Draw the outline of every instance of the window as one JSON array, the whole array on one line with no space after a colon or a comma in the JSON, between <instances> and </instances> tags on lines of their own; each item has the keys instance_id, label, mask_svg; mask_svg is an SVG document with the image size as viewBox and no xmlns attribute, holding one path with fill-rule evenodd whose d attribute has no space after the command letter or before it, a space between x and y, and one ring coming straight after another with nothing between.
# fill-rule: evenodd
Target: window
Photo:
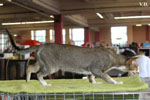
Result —
<instances>
[{"instance_id":1,"label":"window","mask_svg":"<svg viewBox=\"0 0 150 100\"><path fill-rule=\"evenodd\" d=\"M111 27L111 39L112 45L116 45L125 46L127 45L127 27L125 26L121 26L119 27Z\"/></svg>"},{"instance_id":2,"label":"window","mask_svg":"<svg viewBox=\"0 0 150 100\"><path fill-rule=\"evenodd\" d=\"M53 44L55 41L55 34L53 29L50 29L49 32L50 36L49 34L50 38L50 40Z\"/></svg>"},{"instance_id":3,"label":"window","mask_svg":"<svg viewBox=\"0 0 150 100\"><path fill-rule=\"evenodd\" d=\"M69 39L73 40L72 39L72 29L69 29Z\"/></svg>"},{"instance_id":4,"label":"window","mask_svg":"<svg viewBox=\"0 0 150 100\"><path fill-rule=\"evenodd\" d=\"M46 30L39 30L35 31L35 39L39 41L44 43L45 41L46 43Z\"/></svg>"},{"instance_id":5,"label":"window","mask_svg":"<svg viewBox=\"0 0 150 100\"><path fill-rule=\"evenodd\" d=\"M72 40L74 41L75 45L80 46L84 43L84 29L82 28L75 28L73 29L72 30Z\"/></svg>"},{"instance_id":6,"label":"window","mask_svg":"<svg viewBox=\"0 0 150 100\"><path fill-rule=\"evenodd\" d=\"M8 46L9 45L8 40L8 35L4 34L0 34L0 52L3 52Z\"/></svg>"},{"instance_id":7,"label":"window","mask_svg":"<svg viewBox=\"0 0 150 100\"><path fill-rule=\"evenodd\" d=\"M46 41L46 30L37 30L35 31L31 31L31 39L34 40L41 41L39 42L45 43Z\"/></svg>"},{"instance_id":8,"label":"window","mask_svg":"<svg viewBox=\"0 0 150 100\"><path fill-rule=\"evenodd\" d=\"M64 28L62 33L63 39L63 44L67 43L66 42L66 37L65 39L66 33L65 29Z\"/></svg>"},{"instance_id":9,"label":"window","mask_svg":"<svg viewBox=\"0 0 150 100\"><path fill-rule=\"evenodd\" d=\"M50 36L50 40L53 44L55 41L55 34L54 30L50 29L49 32ZM63 40L63 44L65 44L66 40L65 39L66 33L64 28L62 32Z\"/></svg>"},{"instance_id":10,"label":"window","mask_svg":"<svg viewBox=\"0 0 150 100\"><path fill-rule=\"evenodd\" d=\"M32 29L31 34L31 40L34 40L35 34L34 36L34 31Z\"/></svg>"}]
</instances>

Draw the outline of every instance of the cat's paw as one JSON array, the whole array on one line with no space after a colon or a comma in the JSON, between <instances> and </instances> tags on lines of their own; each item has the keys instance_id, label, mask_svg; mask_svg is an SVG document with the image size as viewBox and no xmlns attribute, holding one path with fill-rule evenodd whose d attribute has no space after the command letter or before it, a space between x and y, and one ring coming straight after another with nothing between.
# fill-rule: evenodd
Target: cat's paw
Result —
<instances>
[{"instance_id":1,"label":"cat's paw","mask_svg":"<svg viewBox=\"0 0 150 100\"><path fill-rule=\"evenodd\" d=\"M94 81L96 82L92 82L92 84L102 84L102 82L98 82Z\"/></svg>"},{"instance_id":2,"label":"cat's paw","mask_svg":"<svg viewBox=\"0 0 150 100\"><path fill-rule=\"evenodd\" d=\"M44 84L46 85L42 85L45 86L53 86L50 84Z\"/></svg>"},{"instance_id":3,"label":"cat's paw","mask_svg":"<svg viewBox=\"0 0 150 100\"><path fill-rule=\"evenodd\" d=\"M117 84L123 84L123 82L121 81L119 82L115 83Z\"/></svg>"}]
</instances>

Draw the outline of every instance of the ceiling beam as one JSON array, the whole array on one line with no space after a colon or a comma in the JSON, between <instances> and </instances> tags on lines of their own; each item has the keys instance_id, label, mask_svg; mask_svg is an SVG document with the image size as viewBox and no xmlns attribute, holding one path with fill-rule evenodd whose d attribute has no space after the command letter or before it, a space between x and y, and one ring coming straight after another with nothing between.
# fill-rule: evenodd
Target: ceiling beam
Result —
<instances>
[{"instance_id":1,"label":"ceiling beam","mask_svg":"<svg viewBox=\"0 0 150 100\"><path fill-rule=\"evenodd\" d=\"M99 27L94 27L90 26L90 28L91 30L99 32Z\"/></svg>"},{"instance_id":2,"label":"ceiling beam","mask_svg":"<svg viewBox=\"0 0 150 100\"><path fill-rule=\"evenodd\" d=\"M118 23L123 22L138 22L136 23L144 21L150 21L149 18L140 18L136 19L122 19L114 20L116 19L111 20L107 20L107 21L95 19L91 20L89 20L89 24L94 23L116 23L120 22Z\"/></svg>"},{"instance_id":3,"label":"ceiling beam","mask_svg":"<svg viewBox=\"0 0 150 100\"><path fill-rule=\"evenodd\" d=\"M136 25L137 23L135 22L135 23L103 23L103 24L98 24L96 23L96 24L91 24L90 27L107 27L110 26L111 27L111 26L127 26L127 25ZM141 25L147 25L148 23L146 22ZM149 23L150 23L150 22Z\"/></svg>"},{"instance_id":4,"label":"ceiling beam","mask_svg":"<svg viewBox=\"0 0 150 100\"><path fill-rule=\"evenodd\" d=\"M53 27L53 23L46 23L44 24L32 24L18 25L0 25L1 28L5 28L13 30L28 30L41 29L51 29L49 28Z\"/></svg>"},{"instance_id":5,"label":"ceiling beam","mask_svg":"<svg viewBox=\"0 0 150 100\"><path fill-rule=\"evenodd\" d=\"M104 13L103 15L105 19L106 17L106 21L108 19L114 19L114 15L111 13Z\"/></svg>"},{"instance_id":6,"label":"ceiling beam","mask_svg":"<svg viewBox=\"0 0 150 100\"><path fill-rule=\"evenodd\" d=\"M0 19L3 19L12 18L10 19L15 18L22 18L31 17L29 18L33 17L36 17L37 15L37 13L31 12L32 13L28 12L22 13L24 12L20 13L16 13L10 14L0 14ZM39 16L39 15L38 14L38 16Z\"/></svg>"},{"instance_id":7,"label":"ceiling beam","mask_svg":"<svg viewBox=\"0 0 150 100\"><path fill-rule=\"evenodd\" d=\"M60 14L60 11L58 7L59 7L58 4L57 2L56 4L56 0L54 3L54 0L32 0L32 2L36 4L49 10L51 11L49 12L53 12L54 15L59 14Z\"/></svg>"},{"instance_id":8,"label":"ceiling beam","mask_svg":"<svg viewBox=\"0 0 150 100\"><path fill-rule=\"evenodd\" d=\"M141 5L138 3L144 1L142 0L89 0L89 2L87 2L87 3L75 0L67 1L67 0L61 3L61 8L62 10L66 10L73 9L71 10L75 9L73 10L78 9L83 9L98 8L106 8L110 7L108 8L123 7L138 7Z\"/></svg>"},{"instance_id":9,"label":"ceiling beam","mask_svg":"<svg viewBox=\"0 0 150 100\"><path fill-rule=\"evenodd\" d=\"M49 14L47 14L41 11L36 9L37 8L31 7L31 5L29 1L27 2L23 0L14 0L12 1L11 2L11 3L18 6L29 10L30 11L32 11L40 14L44 16L49 17ZM23 3L23 1L24 1L24 2ZM25 4L24 5L24 3L25 3ZM39 8L40 8L40 7L39 6ZM41 9L42 9L42 8L41 7Z\"/></svg>"},{"instance_id":10,"label":"ceiling beam","mask_svg":"<svg viewBox=\"0 0 150 100\"><path fill-rule=\"evenodd\" d=\"M126 12L131 11L129 12L134 11L149 11L150 7L123 7L119 8L121 7L118 7L114 8L100 8L94 9L96 8L84 9L70 10L62 10L62 14L65 15L80 14L82 14L86 13L84 14L89 13L87 14L91 13L92 14L98 12L102 13L106 13L121 12Z\"/></svg>"},{"instance_id":11,"label":"ceiling beam","mask_svg":"<svg viewBox=\"0 0 150 100\"><path fill-rule=\"evenodd\" d=\"M43 1L41 0L32 0L32 2L24 2L24 3L22 2L26 0L12 0L15 2L12 2L12 3L27 9L31 11L33 11L45 16L49 16L49 14L44 11L55 12L52 14L60 14L60 11L56 8L54 6L50 6ZM73 23L83 27L87 27L88 25L87 20L83 17L82 17L79 15L72 15L70 16L64 16L65 19ZM39 10L40 8L41 6L43 8L48 10L43 11ZM51 3L49 2L53 0L51 0L48 2ZM29 6L33 5L32 6L32 7ZM37 6L38 5L40 6Z\"/></svg>"},{"instance_id":12,"label":"ceiling beam","mask_svg":"<svg viewBox=\"0 0 150 100\"><path fill-rule=\"evenodd\" d=\"M89 0L82 0L85 2L89 2Z\"/></svg>"},{"instance_id":13,"label":"ceiling beam","mask_svg":"<svg viewBox=\"0 0 150 100\"><path fill-rule=\"evenodd\" d=\"M122 20L110 20L104 21L94 20L90 20L89 25L89 26L96 27L107 26L105 25L110 26L112 25L112 26L116 25L120 25L118 26L123 25L132 25L141 24L146 25L150 23L150 20L148 19L126 19Z\"/></svg>"},{"instance_id":14,"label":"ceiling beam","mask_svg":"<svg viewBox=\"0 0 150 100\"><path fill-rule=\"evenodd\" d=\"M88 23L86 19L79 15L72 15L70 16L64 16L65 19L68 20L73 23L80 25L82 27L88 27ZM66 19L66 18L67 18L68 19Z\"/></svg>"},{"instance_id":15,"label":"ceiling beam","mask_svg":"<svg viewBox=\"0 0 150 100\"><path fill-rule=\"evenodd\" d=\"M29 12L29 10L13 5L6 6L8 5L4 6L6 5L2 6L4 7L0 7L0 14L7 14L18 13L25 12L23 13ZM30 11L30 12L31 12L32 11Z\"/></svg>"}]
</instances>

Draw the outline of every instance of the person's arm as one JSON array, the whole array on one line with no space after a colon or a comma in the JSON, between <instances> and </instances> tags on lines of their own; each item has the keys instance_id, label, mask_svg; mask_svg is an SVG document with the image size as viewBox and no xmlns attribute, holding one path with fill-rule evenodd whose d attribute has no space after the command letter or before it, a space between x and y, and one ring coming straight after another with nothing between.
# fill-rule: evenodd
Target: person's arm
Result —
<instances>
[{"instance_id":1,"label":"person's arm","mask_svg":"<svg viewBox=\"0 0 150 100\"><path fill-rule=\"evenodd\" d=\"M148 77L150 77L150 58L148 58L147 61L147 69Z\"/></svg>"}]
</instances>

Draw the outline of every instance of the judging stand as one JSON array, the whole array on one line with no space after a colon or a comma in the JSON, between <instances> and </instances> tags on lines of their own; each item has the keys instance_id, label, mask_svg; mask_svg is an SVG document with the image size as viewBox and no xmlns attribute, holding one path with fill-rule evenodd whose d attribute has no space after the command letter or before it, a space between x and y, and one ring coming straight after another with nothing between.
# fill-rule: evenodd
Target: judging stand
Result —
<instances>
[{"instance_id":1,"label":"judging stand","mask_svg":"<svg viewBox=\"0 0 150 100\"><path fill-rule=\"evenodd\" d=\"M33 57L31 58L29 58L30 57L26 58L24 57L26 56L16 55L12 53L1 53L0 56L0 65L1 63L0 68L0 80L5 80L20 79L25 79L26 69L26 64L28 60L28 59L30 59L30 64L34 63L35 61Z\"/></svg>"},{"instance_id":2,"label":"judging stand","mask_svg":"<svg viewBox=\"0 0 150 100\"><path fill-rule=\"evenodd\" d=\"M0 56L0 65L1 63L0 71L1 75L0 73L0 78L1 80L5 80L5 63L7 58L8 60L8 58L13 56L13 54L11 53L1 53Z\"/></svg>"}]
</instances>

